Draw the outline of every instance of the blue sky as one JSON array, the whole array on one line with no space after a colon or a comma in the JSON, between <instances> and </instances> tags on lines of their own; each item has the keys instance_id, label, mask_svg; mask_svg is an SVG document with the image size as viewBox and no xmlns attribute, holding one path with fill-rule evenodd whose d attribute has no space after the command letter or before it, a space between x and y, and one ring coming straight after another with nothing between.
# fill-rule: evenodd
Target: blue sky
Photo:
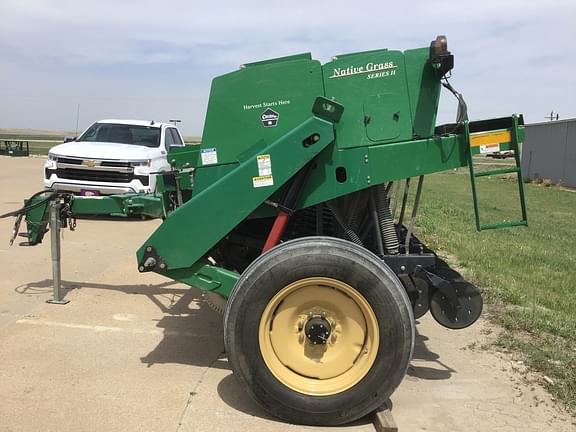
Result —
<instances>
[{"instance_id":1,"label":"blue sky","mask_svg":"<svg viewBox=\"0 0 576 432\"><path fill-rule=\"evenodd\" d=\"M406 49L426 46L438 34L447 34L450 50L456 55L452 83L466 98L471 119L489 118L523 111L528 122L540 122L552 109L563 118L576 117L576 0L487 0L481 1L447 0L395 2L377 1L347 1L281 2L221 0L213 3L175 0L165 3L142 0L101 0L97 2L81 0L1 0L0 6L0 127L75 130L78 103L80 107L80 129L101 118L182 119L181 130L188 135L201 135L211 78L236 69L243 63L309 51L316 58L326 63L335 54L381 48ZM439 122L453 121L456 110L455 99L444 91L439 112Z\"/></svg>"}]
</instances>

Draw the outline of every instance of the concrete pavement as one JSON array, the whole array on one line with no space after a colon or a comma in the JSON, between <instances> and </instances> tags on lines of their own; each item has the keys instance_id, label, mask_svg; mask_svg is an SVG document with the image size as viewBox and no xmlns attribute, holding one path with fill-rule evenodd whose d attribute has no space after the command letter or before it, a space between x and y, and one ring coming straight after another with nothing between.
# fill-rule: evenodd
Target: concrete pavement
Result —
<instances>
[{"instance_id":1,"label":"concrete pavement","mask_svg":"<svg viewBox=\"0 0 576 432\"><path fill-rule=\"evenodd\" d=\"M262 431L325 430L336 431L374 431L369 419L342 428L317 428L289 425L271 418L251 401L232 375L223 351L222 318L204 303L199 292L153 274L138 274L133 253L160 221L101 221L79 220L76 232L64 231L62 275L70 304L63 306L46 304L45 300L51 297L50 241L33 248L7 247L13 219L2 219L0 228L0 431L222 431L239 430ZM561 412L540 387L523 381L524 373L516 361L508 356L477 347L491 340L494 328L484 321L466 330L455 332L441 328L428 316L419 323L415 356L408 375L392 399L394 416L400 431L575 431L576 427L571 418ZM0 182L6 186L0 194L0 214L17 208L25 197L41 188L42 159L13 159L0 157Z\"/></svg>"}]
</instances>

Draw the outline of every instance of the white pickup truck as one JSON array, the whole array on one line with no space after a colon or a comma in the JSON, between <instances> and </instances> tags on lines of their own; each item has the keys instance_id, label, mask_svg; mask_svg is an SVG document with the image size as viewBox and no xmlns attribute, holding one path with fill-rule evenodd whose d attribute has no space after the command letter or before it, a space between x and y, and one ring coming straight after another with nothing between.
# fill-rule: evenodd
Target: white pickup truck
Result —
<instances>
[{"instance_id":1,"label":"white pickup truck","mask_svg":"<svg viewBox=\"0 0 576 432\"><path fill-rule=\"evenodd\" d=\"M50 149L45 167L44 188L86 195L105 195L131 192L140 193L150 193L155 191L156 181L155 172L171 170L166 156L170 148L185 146L179 130L171 124L137 120L118 120L112 119L99 121L93 124L74 140L55 146Z\"/></svg>"}]
</instances>

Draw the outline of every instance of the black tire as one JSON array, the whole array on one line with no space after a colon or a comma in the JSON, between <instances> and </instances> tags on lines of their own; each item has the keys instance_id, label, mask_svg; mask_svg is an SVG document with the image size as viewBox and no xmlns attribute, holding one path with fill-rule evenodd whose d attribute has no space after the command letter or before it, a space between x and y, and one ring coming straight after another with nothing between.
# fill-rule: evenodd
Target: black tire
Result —
<instances>
[{"instance_id":1,"label":"black tire","mask_svg":"<svg viewBox=\"0 0 576 432\"><path fill-rule=\"evenodd\" d=\"M404 377L413 353L414 339L414 321L411 304L401 283L392 270L375 255L363 248L345 240L327 237L309 237L295 240L279 245L257 259L245 270L236 284L227 304L224 324L226 352L235 375L247 392L270 414L292 423L315 425L339 425L356 420L380 407L392 394ZM378 328L378 347L375 361L365 375L353 386L341 392L325 396L310 395L293 390L282 383L271 373L262 356L259 340L259 326L261 317L267 305L278 292L291 283L310 277L326 277L346 283L365 299L375 314Z\"/></svg>"}]
</instances>

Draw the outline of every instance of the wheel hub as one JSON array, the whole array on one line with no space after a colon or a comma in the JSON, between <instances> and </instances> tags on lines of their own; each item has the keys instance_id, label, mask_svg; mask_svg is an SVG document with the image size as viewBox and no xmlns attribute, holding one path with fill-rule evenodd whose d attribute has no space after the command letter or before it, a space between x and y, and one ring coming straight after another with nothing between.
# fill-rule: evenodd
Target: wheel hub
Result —
<instances>
[{"instance_id":1,"label":"wheel hub","mask_svg":"<svg viewBox=\"0 0 576 432\"><path fill-rule=\"evenodd\" d=\"M271 299L262 314L259 330L259 340L262 356L271 373L285 385L301 393L318 396L336 394L353 386L365 376L373 365L378 349L378 323L370 304L353 288L344 282L324 277L312 277L298 280L284 287Z\"/></svg>"},{"instance_id":2,"label":"wheel hub","mask_svg":"<svg viewBox=\"0 0 576 432\"><path fill-rule=\"evenodd\" d=\"M329 322L324 317L320 316L312 316L307 322L305 326L305 333L308 341L314 345L321 345L326 344L330 336L331 332L331 326Z\"/></svg>"}]
</instances>

